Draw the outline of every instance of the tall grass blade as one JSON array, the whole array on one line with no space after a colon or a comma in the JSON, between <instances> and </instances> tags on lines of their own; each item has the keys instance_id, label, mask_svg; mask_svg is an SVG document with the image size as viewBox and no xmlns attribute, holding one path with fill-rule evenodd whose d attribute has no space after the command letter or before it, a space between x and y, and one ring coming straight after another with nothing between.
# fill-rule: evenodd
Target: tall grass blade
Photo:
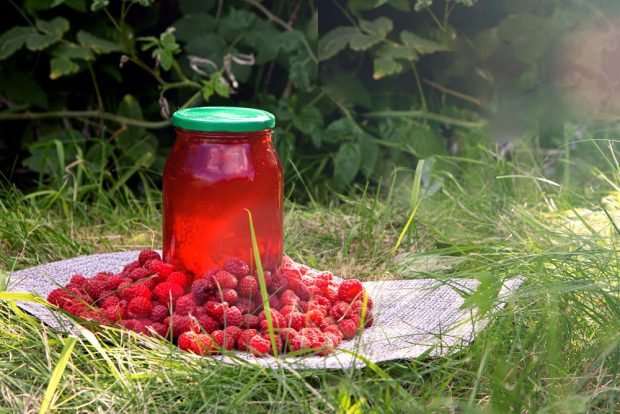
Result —
<instances>
[{"instance_id":1,"label":"tall grass blade","mask_svg":"<svg viewBox=\"0 0 620 414\"><path fill-rule=\"evenodd\" d=\"M412 186L411 196L410 201L411 212L405 225L401 231L398 238L396 243L391 252L391 254L393 257L400 246L416 214L418 208L420 204L420 192L423 168L424 164L424 160L419 160L415 171L414 180Z\"/></svg>"},{"instance_id":2,"label":"tall grass blade","mask_svg":"<svg viewBox=\"0 0 620 414\"><path fill-rule=\"evenodd\" d=\"M73 350L76 343L76 337L69 337L66 341L59 360L52 374L45 393L43 399L39 412L39 414L46 413L48 412L61 379Z\"/></svg>"}]
</instances>

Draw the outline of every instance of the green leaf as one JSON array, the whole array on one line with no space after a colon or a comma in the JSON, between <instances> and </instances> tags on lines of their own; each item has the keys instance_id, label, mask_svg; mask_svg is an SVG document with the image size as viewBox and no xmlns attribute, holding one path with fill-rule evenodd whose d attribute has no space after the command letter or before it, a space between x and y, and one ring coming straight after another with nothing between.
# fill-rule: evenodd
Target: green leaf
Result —
<instances>
[{"instance_id":1,"label":"green leaf","mask_svg":"<svg viewBox=\"0 0 620 414\"><path fill-rule=\"evenodd\" d=\"M93 0L92 4L91 5L91 11L97 11L108 6L109 4L109 0Z\"/></svg>"},{"instance_id":2,"label":"green leaf","mask_svg":"<svg viewBox=\"0 0 620 414\"><path fill-rule=\"evenodd\" d=\"M154 161L156 156L158 143L157 139L152 133L144 133L141 135L136 135L128 133L122 133L117 136L116 141L117 147L120 151L122 155L120 159L124 164L132 167L140 162L140 167L147 167Z\"/></svg>"},{"instance_id":3,"label":"green leaf","mask_svg":"<svg viewBox=\"0 0 620 414\"><path fill-rule=\"evenodd\" d=\"M301 132L307 135L318 134L319 130L323 127L323 117L320 111L316 107L312 106L304 106L301 110L293 119L293 125Z\"/></svg>"},{"instance_id":4,"label":"green leaf","mask_svg":"<svg viewBox=\"0 0 620 414\"><path fill-rule=\"evenodd\" d=\"M410 11L410 1L408 0L388 0L387 3L391 6L399 10L406 12Z\"/></svg>"},{"instance_id":5,"label":"green leaf","mask_svg":"<svg viewBox=\"0 0 620 414\"><path fill-rule=\"evenodd\" d=\"M384 56L380 56L373 60L373 78L376 80L383 78L383 77L401 73L403 69L403 66L392 58Z\"/></svg>"},{"instance_id":6,"label":"green leaf","mask_svg":"<svg viewBox=\"0 0 620 414\"><path fill-rule=\"evenodd\" d=\"M357 140L357 137L361 134L361 130L357 124L350 118L341 118L329 124L322 134L322 140L329 143L339 143Z\"/></svg>"},{"instance_id":7,"label":"green leaf","mask_svg":"<svg viewBox=\"0 0 620 414\"><path fill-rule=\"evenodd\" d=\"M359 171L361 164L361 150L359 144L355 143L344 143L339 149L334 158L334 175L333 177L336 184L342 187L351 183Z\"/></svg>"},{"instance_id":8,"label":"green leaf","mask_svg":"<svg viewBox=\"0 0 620 414\"><path fill-rule=\"evenodd\" d=\"M205 81L204 83L203 81L202 95L205 102L208 102L211 96L215 93L215 89L214 84L210 81Z\"/></svg>"},{"instance_id":9,"label":"green leaf","mask_svg":"<svg viewBox=\"0 0 620 414\"><path fill-rule=\"evenodd\" d=\"M349 43L351 38L360 34L356 28L352 27L340 26L327 33L327 34L321 37L318 44L318 56L320 61L326 60L336 55L346 47Z\"/></svg>"},{"instance_id":10,"label":"green leaf","mask_svg":"<svg viewBox=\"0 0 620 414\"><path fill-rule=\"evenodd\" d=\"M18 50L23 47L29 37L38 33L34 28L21 26L16 26L3 33L0 37L0 60L3 60L15 53Z\"/></svg>"},{"instance_id":11,"label":"green leaf","mask_svg":"<svg viewBox=\"0 0 620 414\"><path fill-rule=\"evenodd\" d=\"M419 54L426 54L444 51L450 51L451 49L447 45L423 38L413 33L406 31L402 31L400 35L401 40L405 46L414 50Z\"/></svg>"},{"instance_id":12,"label":"green leaf","mask_svg":"<svg viewBox=\"0 0 620 414\"><path fill-rule=\"evenodd\" d=\"M35 77L23 71L15 70L12 66L4 70L0 71L0 79L4 79L0 84L0 89L9 100L19 104L23 103L31 106L35 106L43 109L47 109L49 104L47 96Z\"/></svg>"},{"instance_id":13,"label":"green leaf","mask_svg":"<svg viewBox=\"0 0 620 414\"><path fill-rule=\"evenodd\" d=\"M88 32L82 30L77 33L77 39L80 45L87 47L93 51L98 54L104 54L117 51L123 51L123 47L119 44L103 38L98 37Z\"/></svg>"},{"instance_id":14,"label":"green leaf","mask_svg":"<svg viewBox=\"0 0 620 414\"><path fill-rule=\"evenodd\" d=\"M380 151L378 144L376 144L372 136L365 133L360 137L359 143L361 160L361 164L360 169L366 178L368 178L374 173Z\"/></svg>"},{"instance_id":15,"label":"green leaf","mask_svg":"<svg viewBox=\"0 0 620 414\"><path fill-rule=\"evenodd\" d=\"M222 97L228 98L230 95L230 90L229 85L220 81L218 80L220 79L215 79L214 85L214 89L216 94Z\"/></svg>"},{"instance_id":16,"label":"green leaf","mask_svg":"<svg viewBox=\"0 0 620 414\"><path fill-rule=\"evenodd\" d=\"M370 95L365 85L361 82L359 77L354 73L346 72L342 70L334 70L330 75L321 80L324 89L329 96L336 98L347 106L359 105L365 108L371 108L371 100Z\"/></svg>"},{"instance_id":17,"label":"green leaf","mask_svg":"<svg viewBox=\"0 0 620 414\"><path fill-rule=\"evenodd\" d=\"M37 33L32 35L28 38L26 42L26 46L29 50L34 51L38 51L43 50L55 43L59 41L61 38L54 34L41 34Z\"/></svg>"},{"instance_id":18,"label":"green leaf","mask_svg":"<svg viewBox=\"0 0 620 414\"><path fill-rule=\"evenodd\" d=\"M93 52L89 49L83 46L72 44L62 43L55 48L52 52L53 55L57 57L64 57L70 59L79 59L89 61L91 61L95 59Z\"/></svg>"},{"instance_id":19,"label":"green leaf","mask_svg":"<svg viewBox=\"0 0 620 414\"><path fill-rule=\"evenodd\" d=\"M62 76L73 74L79 72L79 65L73 61L65 57L57 57L51 59L50 65L51 69L49 77L54 80Z\"/></svg>"},{"instance_id":20,"label":"green leaf","mask_svg":"<svg viewBox=\"0 0 620 414\"><path fill-rule=\"evenodd\" d=\"M295 87L303 91L307 91L310 89L313 79L316 79L316 71L317 67L310 59L304 51L302 51L291 57L289 62L290 66L289 72L289 76Z\"/></svg>"},{"instance_id":21,"label":"green leaf","mask_svg":"<svg viewBox=\"0 0 620 414\"><path fill-rule=\"evenodd\" d=\"M349 44L350 48L355 51L363 51L368 49L380 42L382 39L382 37L378 35L373 33L368 35L360 33L350 38Z\"/></svg>"},{"instance_id":22,"label":"green leaf","mask_svg":"<svg viewBox=\"0 0 620 414\"><path fill-rule=\"evenodd\" d=\"M195 14L187 14L185 15L174 23L175 33L176 38L183 42L188 42L196 37L212 33L215 26L215 18L207 13L197 13Z\"/></svg>"},{"instance_id":23,"label":"green leaf","mask_svg":"<svg viewBox=\"0 0 620 414\"><path fill-rule=\"evenodd\" d=\"M56 17L50 21L36 20L36 27L43 33L57 36L58 38L62 37L65 32L69 30L70 25L68 20L64 18L60 17Z\"/></svg>"},{"instance_id":24,"label":"green leaf","mask_svg":"<svg viewBox=\"0 0 620 414\"><path fill-rule=\"evenodd\" d=\"M366 32L375 34L384 39L393 28L393 21L386 17L382 16L372 21L361 20L359 24L361 29Z\"/></svg>"}]
</instances>

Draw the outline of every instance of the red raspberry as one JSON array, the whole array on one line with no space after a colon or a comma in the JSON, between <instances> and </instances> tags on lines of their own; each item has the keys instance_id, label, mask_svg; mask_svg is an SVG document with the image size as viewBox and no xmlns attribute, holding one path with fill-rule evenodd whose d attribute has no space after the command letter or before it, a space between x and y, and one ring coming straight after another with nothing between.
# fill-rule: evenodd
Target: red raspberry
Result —
<instances>
[{"instance_id":1,"label":"red raspberry","mask_svg":"<svg viewBox=\"0 0 620 414\"><path fill-rule=\"evenodd\" d=\"M109 295L102 299L100 304L101 308L105 308L114 306L118 305L120 301L118 297L113 295Z\"/></svg>"},{"instance_id":2,"label":"red raspberry","mask_svg":"<svg viewBox=\"0 0 620 414\"><path fill-rule=\"evenodd\" d=\"M178 271L175 271L168 275L167 279L166 277L166 282L171 283L177 284L183 287L184 288L188 286L189 284L189 280L186 274L182 272Z\"/></svg>"},{"instance_id":3,"label":"red raspberry","mask_svg":"<svg viewBox=\"0 0 620 414\"><path fill-rule=\"evenodd\" d=\"M276 349L278 353L281 353L283 348L283 342L279 334L276 333L274 336L274 341L276 345ZM272 354L273 350L271 346L271 338L268 332L263 331L262 333L261 331L261 336L269 342L270 346L270 352L268 353Z\"/></svg>"},{"instance_id":4,"label":"red raspberry","mask_svg":"<svg viewBox=\"0 0 620 414\"><path fill-rule=\"evenodd\" d=\"M347 340L353 338L357 334L358 324L356 324L353 320L349 319L346 319L339 322L338 326L343 336L343 339Z\"/></svg>"},{"instance_id":5,"label":"red raspberry","mask_svg":"<svg viewBox=\"0 0 620 414\"><path fill-rule=\"evenodd\" d=\"M298 333L297 335L293 336L290 338L289 347L291 351L298 351L312 348L311 341L305 336Z\"/></svg>"},{"instance_id":6,"label":"red raspberry","mask_svg":"<svg viewBox=\"0 0 620 414\"><path fill-rule=\"evenodd\" d=\"M243 317L240 310L237 307L233 306L232 307L225 309L223 314L220 320L222 324L226 327L231 326L240 326L243 321Z\"/></svg>"},{"instance_id":7,"label":"red raspberry","mask_svg":"<svg viewBox=\"0 0 620 414\"><path fill-rule=\"evenodd\" d=\"M300 300L298 296L292 290L288 289L281 293L280 300L283 306L296 306L297 304Z\"/></svg>"},{"instance_id":8,"label":"red raspberry","mask_svg":"<svg viewBox=\"0 0 620 414\"><path fill-rule=\"evenodd\" d=\"M156 252L152 250L142 250L139 254L138 261L140 265L140 266L144 266L145 263L149 260L161 260L161 256Z\"/></svg>"},{"instance_id":9,"label":"red raspberry","mask_svg":"<svg viewBox=\"0 0 620 414\"><path fill-rule=\"evenodd\" d=\"M324 296L320 295L317 296L313 298L314 303L315 302L319 305L323 307L324 307L324 312L327 313L327 309L331 304L329 300L329 299Z\"/></svg>"},{"instance_id":10,"label":"red raspberry","mask_svg":"<svg viewBox=\"0 0 620 414\"><path fill-rule=\"evenodd\" d=\"M66 307L70 306L74 302L74 298L68 291L63 288L58 288L51 291L48 296L47 300L52 304L57 306L62 309L66 309Z\"/></svg>"},{"instance_id":11,"label":"red raspberry","mask_svg":"<svg viewBox=\"0 0 620 414\"><path fill-rule=\"evenodd\" d=\"M333 307L331 308L330 313L331 316L338 320L345 318L351 315L352 313L352 306L345 302L342 301L335 303Z\"/></svg>"},{"instance_id":12,"label":"red raspberry","mask_svg":"<svg viewBox=\"0 0 620 414\"><path fill-rule=\"evenodd\" d=\"M288 323L286 325L298 331L301 329L305 326L306 317L303 313L295 311L290 313L287 319Z\"/></svg>"},{"instance_id":13,"label":"red raspberry","mask_svg":"<svg viewBox=\"0 0 620 414\"><path fill-rule=\"evenodd\" d=\"M374 317L372 312L368 310L365 316L365 320L364 327L370 327L373 325L374 321Z\"/></svg>"},{"instance_id":14,"label":"red raspberry","mask_svg":"<svg viewBox=\"0 0 620 414\"><path fill-rule=\"evenodd\" d=\"M161 337L165 338L169 335L167 335L168 331L168 327L162 323L158 322L156 322L151 325L150 324L151 334L156 334Z\"/></svg>"},{"instance_id":15,"label":"red raspberry","mask_svg":"<svg viewBox=\"0 0 620 414\"><path fill-rule=\"evenodd\" d=\"M331 272L321 272L315 276L314 284L322 290L324 290L333 279L333 276Z\"/></svg>"},{"instance_id":16,"label":"red raspberry","mask_svg":"<svg viewBox=\"0 0 620 414\"><path fill-rule=\"evenodd\" d=\"M213 301L207 301L207 302L204 306L208 315L214 318L218 319L223 315L224 309L227 307L221 303L220 303Z\"/></svg>"},{"instance_id":17,"label":"red raspberry","mask_svg":"<svg viewBox=\"0 0 620 414\"><path fill-rule=\"evenodd\" d=\"M178 347L182 350L186 351L190 351L191 347L192 344L196 335L196 333L189 331L190 332L185 332L180 335L179 336L177 342Z\"/></svg>"},{"instance_id":18,"label":"red raspberry","mask_svg":"<svg viewBox=\"0 0 620 414\"><path fill-rule=\"evenodd\" d=\"M133 330L134 326L137 321L133 319L125 319L121 321L121 326L129 330Z\"/></svg>"},{"instance_id":19,"label":"red raspberry","mask_svg":"<svg viewBox=\"0 0 620 414\"><path fill-rule=\"evenodd\" d=\"M159 284L154 288L153 293L157 299L161 304L167 304L171 303L174 304L184 293L183 287L177 284L164 282Z\"/></svg>"},{"instance_id":20,"label":"red raspberry","mask_svg":"<svg viewBox=\"0 0 620 414\"><path fill-rule=\"evenodd\" d=\"M203 331L207 333L210 333L216 330L220 329L220 322L207 315L203 315L199 317L198 316L198 321Z\"/></svg>"},{"instance_id":21,"label":"red raspberry","mask_svg":"<svg viewBox=\"0 0 620 414\"><path fill-rule=\"evenodd\" d=\"M249 342L254 336L258 335L258 331L255 329L248 329L242 331L237 340L237 348L242 351L244 351L248 350L247 346Z\"/></svg>"},{"instance_id":22,"label":"red raspberry","mask_svg":"<svg viewBox=\"0 0 620 414\"><path fill-rule=\"evenodd\" d=\"M301 274L296 270L281 270L279 275L287 280L287 288L296 291L302 283Z\"/></svg>"},{"instance_id":23,"label":"red raspberry","mask_svg":"<svg viewBox=\"0 0 620 414\"><path fill-rule=\"evenodd\" d=\"M272 278L271 282L268 286L268 291L271 293L276 293L283 292L288 286L288 280L284 277L283 277L279 274Z\"/></svg>"},{"instance_id":24,"label":"red raspberry","mask_svg":"<svg viewBox=\"0 0 620 414\"><path fill-rule=\"evenodd\" d=\"M131 262L124 266L122 273L128 274L135 269L139 268L141 265L139 261L133 261L135 262Z\"/></svg>"},{"instance_id":25,"label":"red raspberry","mask_svg":"<svg viewBox=\"0 0 620 414\"><path fill-rule=\"evenodd\" d=\"M200 331L200 327L198 322L196 319L189 316L176 315L172 315L172 317L167 317L164 321L164 325L170 326L170 319L172 322L172 328L173 335L176 339L181 333L189 331L196 332L196 333Z\"/></svg>"},{"instance_id":26,"label":"red raspberry","mask_svg":"<svg viewBox=\"0 0 620 414\"><path fill-rule=\"evenodd\" d=\"M138 268L133 270L127 276L135 282L150 276L149 272L146 269L142 268Z\"/></svg>"},{"instance_id":27,"label":"red raspberry","mask_svg":"<svg viewBox=\"0 0 620 414\"><path fill-rule=\"evenodd\" d=\"M201 278L194 281L191 286L191 291L198 304L204 304L209 294L215 287L215 285L212 278L210 277L208 278Z\"/></svg>"},{"instance_id":28,"label":"red raspberry","mask_svg":"<svg viewBox=\"0 0 620 414\"><path fill-rule=\"evenodd\" d=\"M226 336L232 338L234 342L236 342L241 334L242 333L242 329L236 326L229 326L224 329L224 332Z\"/></svg>"},{"instance_id":29,"label":"red raspberry","mask_svg":"<svg viewBox=\"0 0 620 414\"><path fill-rule=\"evenodd\" d=\"M279 333L280 337L283 343L286 344L290 344L291 341L294 336L298 335L298 331L292 328L284 328L279 331Z\"/></svg>"},{"instance_id":30,"label":"red raspberry","mask_svg":"<svg viewBox=\"0 0 620 414\"><path fill-rule=\"evenodd\" d=\"M92 299L96 301L100 299L106 292L106 285L105 281L97 278L89 278L84 283L84 290Z\"/></svg>"},{"instance_id":31,"label":"red raspberry","mask_svg":"<svg viewBox=\"0 0 620 414\"><path fill-rule=\"evenodd\" d=\"M117 304L115 305L108 306L101 309L101 313L103 316L111 321L121 321L126 318L126 313L125 308Z\"/></svg>"},{"instance_id":32,"label":"red raspberry","mask_svg":"<svg viewBox=\"0 0 620 414\"><path fill-rule=\"evenodd\" d=\"M253 355L258 356L262 356L268 354L272 349L270 341L266 339L259 335L256 335L252 337L246 347L251 351Z\"/></svg>"},{"instance_id":33,"label":"red raspberry","mask_svg":"<svg viewBox=\"0 0 620 414\"><path fill-rule=\"evenodd\" d=\"M75 285L76 287L80 287L81 286L85 283L87 279L83 276L79 274L76 274L72 276L69 283Z\"/></svg>"},{"instance_id":34,"label":"red raspberry","mask_svg":"<svg viewBox=\"0 0 620 414\"><path fill-rule=\"evenodd\" d=\"M319 327L322 331L323 330L328 326L337 324L336 320L332 317L331 316L327 316L320 322Z\"/></svg>"},{"instance_id":35,"label":"red raspberry","mask_svg":"<svg viewBox=\"0 0 620 414\"><path fill-rule=\"evenodd\" d=\"M131 329L136 332L142 334L148 334L149 332L146 325L150 324L150 321L146 320L138 319L133 320L135 321L132 328Z\"/></svg>"},{"instance_id":36,"label":"red raspberry","mask_svg":"<svg viewBox=\"0 0 620 414\"><path fill-rule=\"evenodd\" d=\"M250 273L250 267L244 262L238 258L228 258L224 263L224 270L240 278L246 276Z\"/></svg>"},{"instance_id":37,"label":"red raspberry","mask_svg":"<svg viewBox=\"0 0 620 414\"><path fill-rule=\"evenodd\" d=\"M338 339L337 343L339 343L343 339L343 335L338 326L339 325L334 324L326 327L323 331L325 335L330 334L334 335L334 336L338 337ZM338 344L334 345L335 346Z\"/></svg>"},{"instance_id":38,"label":"red raspberry","mask_svg":"<svg viewBox=\"0 0 620 414\"><path fill-rule=\"evenodd\" d=\"M144 267L151 275L155 274L159 275L163 280L175 270L172 265L165 263L160 260L154 259L146 262Z\"/></svg>"},{"instance_id":39,"label":"red raspberry","mask_svg":"<svg viewBox=\"0 0 620 414\"><path fill-rule=\"evenodd\" d=\"M230 305L234 305L237 301L238 300L238 296L237 291L233 289L228 289L226 288L221 290L221 292L217 292L216 297L222 301L222 302L226 302Z\"/></svg>"},{"instance_id":40,"label":"red raspberry","mask_svg":"<svg viewBox=\"0 0 620 414\"><path fill-rule=\"evenodd\" d=\"M317 309L312 309L305 313L305 315L307 324L310 325L320 326L320 325L324 318L324 313Z\"/></svg>"},{"instance_id":41,"label":"red raspberry","mask_svg":"<svg viewBox=\"0 0 620 414\"><path fill-rule=\"evenodd\" d=\"M196 303L192 294L187 294L182 296L176 300L174 307L174 313L180 315L196 314Z\"/></svg>"},{"instance_id":42,"label":"red raspberry","mask_svg":"<svg viewBox=\"0 0 620 414\"><path fill-rule=\"evenodd\" d=\"M115 291L123 281L124 277L119 274L120 275L114 275L109 277L105 282L106 290L111 291Z\"/></svg>"},{"instance_id":43,"label":"red raspberry","mask_svg":"<svg viewBox=\"0 0 620 414\"><path fill-rule=\"evenodd\" d=\"M157 305L152 307L151 318L154 322L162 322L166 317L170 316L170 313L169 308L163 305Z\"/></svg>"},{"instance_id":44,"label":"red raspberry","mask_svg":"<svg viewBox=\"0 0 620 414\"><path fill-rule=\"evenodd\" d=\"M310 296L310 291L306 285L302 284L301 283L297 289L296 289L295 293L297 294L301 301L307 301L310 299L311 295Z\"/></svg>"},{"instance_id":45,"label":"red raspberry","mask_svg":"<svg viewBox=\"0 0 620 414\"><path fill-rule=\"evenodd\" d=\"M223 270L216 272L213 277L214 281L221 289L228 288L234 289L238 286L238 281L235 276L228 272Z\"/></svg>"},{"instance_id":46,"label":"red raspberry","mask_svg":"<svg viewBox=\"0 0 620 414\"><path fill-rule=\"evenodd\" d=\"M285 306L283 306L279 311L283 316L288 317L288 316L291 312L296 311L298 310L297 306L293 306L287 305Z\"/></svg>"},{"instance_id":47,"label":"red raspberry","mask_svg":"<svg viewBox=\"0 0 620 414\"><path fill-rule=\"evenodd\" d=\"M356 279L350 279L342 282L338 289L338 297L343 301L350 303L357 299L361 298L361 296L363 289L362 283Z\"/></svg>"},{"instance_id":48,"label":"red raspberry","mask_svg":"<svg viewBox=\"0 0 620 414\"><path fill-rule=\"evenodd\" d=\"M250 313L253 308L252 304L250 300L241 298L242 299L238 299L236 303L234 303L235 306L240 309L243 315L244 314Z\"/></svg>"},{"instance_id":49,"label":"red raspberry","mask_svg":"<svg viewBox=\"0 0 620 414\"><path fill-rule=\"evenodd\" d=\"M334 284L330 284L324 291L325 298L327 299L329 303L334 303L338 301L339 299L338 291L338 287Z\"/></svg>"},{"instance_id":50,"label":"red raspberry","mask_svg":"<svg viewBox=\"0 0 620 414\"><path fill-rule=\"evenodd\" d=\"M270 307L272 308L272 309L277 311L281 309L282 308L282 304L280 300L277 296L273 295L269 298Z\"/></svg>"},{"instance_id":51,"label":"red raspberry","mask_svg":"<svg viewBox=\"0 0 620 414\"><path fill-rule=\"evenodd\" d=\"M246 298L250 298L258 294L259 290L259 282L255 277L251 276L243 277L239 283L238 292L240 296Z\"/></svg>"},{"instance_id":52,"label":"red raspberry","mask_svg":"<svg viewBox=\"0 0 620 414\"><path fill-rule=\"evenodd\" d=\"M129 301L127 305L127 312L129 317L133 319L138 319L149 318L151 314L152 308L152 304L149 300L142 296L137 296Z\"/></svg>"},{"instance_id":53,"label":"red raspberry","mask_svg":"<svg viewBox=\"0 0 620 414\"><path fill-rule=\"evenodd\" d=\"M241 325L243 328L250 329L254 329L259 327L261 321L260 320L258 316L251 314L248 313L243 315L243 321Z\"/></svg>"},{"instance_id":54,"label":"red raspberry","mask_svg":"<svg viewBox=\"0 0 620 414\"><path fill-rule=\"evenodd\" d=\"M211 333L211 336L216 345L221 349L225 349L229 351L233 349L235 344L235 340L231 337L226 335L224 331L220 330L216 330Z\"/></svg>"},{"instance_id":55,"label":"red raspberry","mask_svg":"<svg viewBox=\"0 0 620 414\"><path fill-rule=\"evenodd\" d=\"M128 300L128 301L136 297L141 296L151 300L151 292L148 288L144 283L136 283L124 284L127 282L123 282L119 287L118 295L123 299Z\"/></svg>"},{"instance_id":56,"label":"red raspberry","mask_svg":"<svg viewBox=\"0 0 620 414\"><path fill-rule=\"evenodd\" d=\"M271 317L274 330L275 329L287 327L287 321L285 317L280 314L277 310L271 309ZM264 310L259 314L259 318L261 325L261 329L268 329L267 325L266 316Z\"/></svg>"}]
</instances>

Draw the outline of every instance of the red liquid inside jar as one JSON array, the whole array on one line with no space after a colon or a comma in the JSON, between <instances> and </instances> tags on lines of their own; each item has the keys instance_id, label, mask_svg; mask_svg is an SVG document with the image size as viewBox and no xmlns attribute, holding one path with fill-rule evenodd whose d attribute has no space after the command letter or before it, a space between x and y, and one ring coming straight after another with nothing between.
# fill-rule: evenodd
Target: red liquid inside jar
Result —
<instances>
[{"instance_id":1,"label":"red liquid inside jar","mask_svg":"<svg viewBox=\"0 0 620 414\"><path fill-rule=\"evenodd\" d=\"M281 264L283 247L283 181L281 165L271 141L271 129L254 132L207 132L193 131L177 128L177 140L166 162L163 179L163 212L164 260L199 277L209 270L221 268L225 260L232 257L240 258L254 268L254 261L247 210L251 211L263 268L274 272Z\"/></svg>"}]
</instances>

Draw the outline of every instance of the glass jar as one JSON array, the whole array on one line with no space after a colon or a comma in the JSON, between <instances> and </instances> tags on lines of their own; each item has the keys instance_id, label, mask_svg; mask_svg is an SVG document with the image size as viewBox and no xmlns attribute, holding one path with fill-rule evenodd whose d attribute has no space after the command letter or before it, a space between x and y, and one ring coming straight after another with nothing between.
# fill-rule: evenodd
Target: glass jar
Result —
<instances>
[{"instance_id":1,"label":"glass jar","mask_svg":"<svg viewBox=\"0 0 620 414\"><path fill-rule=\"evenodd\" d=\"M275 124L275 118L271 113L257 109L236 107L200 107L179 110L173 114L172 123L176 128L176 142L165 164L163 179L163 248L164 260L198 277L213 269L220 269L228 258L239 258L254 268L254 261L247 210L251 211L263 268L274 272L281 264L283 245L283 182L282 169L271 139L271 130Z\"/></svg>"}]
</instances>

